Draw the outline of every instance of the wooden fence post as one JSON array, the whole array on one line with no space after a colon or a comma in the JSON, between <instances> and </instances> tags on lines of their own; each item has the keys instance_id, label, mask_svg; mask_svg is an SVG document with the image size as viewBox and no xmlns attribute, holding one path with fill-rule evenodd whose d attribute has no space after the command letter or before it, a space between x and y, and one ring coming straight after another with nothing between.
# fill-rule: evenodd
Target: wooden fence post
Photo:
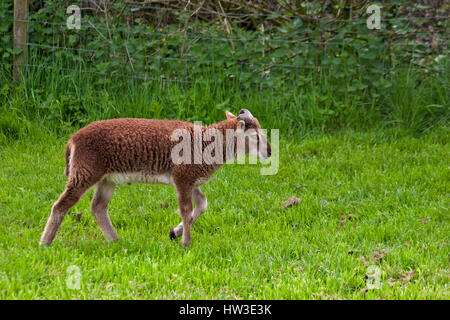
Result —
<instances>
[{"instance_id":1,"label":"wooden fence post","mask_svg":"<svg viewBox=\"0 0 450 320\"><path fill-rule=\"evenodd\" d=\"M14 33L14 41L13 48L14 50L21 49L20 53L14 55L13 61L13 77L15 81L19 80L25 69L23 65L27 64L27 44L28 38L27 31L28 9L28 0L14 0L14 23L13 27Z\"/></svg>"}]
</instances>

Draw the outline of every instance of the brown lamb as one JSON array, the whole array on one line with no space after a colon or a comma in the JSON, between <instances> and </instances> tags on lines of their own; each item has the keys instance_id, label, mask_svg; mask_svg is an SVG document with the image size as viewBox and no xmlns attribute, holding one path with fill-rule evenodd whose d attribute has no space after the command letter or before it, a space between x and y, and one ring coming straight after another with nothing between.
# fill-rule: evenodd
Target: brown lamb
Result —
<instances>
[{"instance_id":1,"label":"brown lamb","mask_svg":"<svg viewBox=\"0 0 450 320\"><path fill-rule=\"evenodd\" d=\"M191 227L198 217L206 210L207 200L199 187L208 181L211 175L223 165L219 163L175 164L172 160L171 153L173 148L178 142L171 139L174 130L182 128L193 135L194 123L182 121L125 118L93 122L75 133L69 140L66 147L66 162L65 175L68 181L65 189L53 206L40 241L41 244L49 245L53 240L60 225L66 214L92 186L96 186L90 209L106 239L110 241L118 239L118 235L112 224L107 211L107 206L112 195L116 184L137 182L144 183L155 183L171 185L176 189L182 223L171 229L169 235L172 240L183 235L183 246L189 245L191 240ZM263 144L263 151L256 154L259 158L265 159L270 157L271 149L258 121L248 110L242 109L238 117L226 111L227 120L208 126L201 126L202 132L213 127L223 133L224 162L229 160L225 149L232 147L232 158L237 156L235 136L227 142L226 129L246 131L252 129L256 134L250 135L245 141L245 153L250 153L249 141L254 138L258 145ZM207 145L203 141L202 150ZM192 200L195 204L194 210Z\"/></svg>"}]
</instances>

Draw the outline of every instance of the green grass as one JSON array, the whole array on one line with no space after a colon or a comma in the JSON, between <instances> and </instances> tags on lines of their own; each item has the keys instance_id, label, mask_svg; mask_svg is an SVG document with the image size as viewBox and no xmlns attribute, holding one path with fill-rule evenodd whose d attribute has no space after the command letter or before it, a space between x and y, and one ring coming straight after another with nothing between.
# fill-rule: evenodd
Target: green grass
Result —
<instances>
[{"instance_id":1,"label":"green grass","mask_svg":"<svg viewBox=\"0 0 450 320\"><path fill-rule=\"evenodd\" d=\"M400 130L377 130L364 133L348 129L339 132L287 138L282 129L279 173L273 176L259 175L260 165L225 166L202 188L209 201L208 209L197 221L193 228L191 247L183 249L179 240L169 241L169 229L179 223L175 193L172 187L139 185L121 186L116 190L109 207L112 221L121 238L117 243L106 243L89 210L92 189L67 215L51 247L39 247L38 242L52 205L64 188L64 146L68 136L29 129L27 138L20 130L0 140L0 299L202 299L379 299L449 299L449 170L450 134L447 128L439 127L417 137ZM367 263L381 269L381 289L366 290ZM79 266L82 276L80 290L69 289L66 284L69 265ZM293 196L302 198L299 204L286 209L281 203ZM78 222L74 215L79 213L83 214Z\"/></svg>"},{"instance_id":2,"label":"green grass","mask_svg":"<svg viewBox=\"0 0 450 320\"><path fill-rule=\"evenodd\" d=\"M93 70L115 74L127 74L128 62L120 65L108 54L80 63L81 54L67 50L29 49L28 64L42 67L27 67L25 79L15 82L11 78L10 52L3 56L0 68L0 299L137 299L141 298L272 299L449 299L449 160L450 80L447 55L424 71L416 67L424 55L433 60L428 51L386 52L372 35L366 40L371 50L364 53L364 38L352 39L339 32L344 39L338 56L332 47L299 47L297 43L284 54L314 58L311 62L324 68L299 68L295 70L275 67L280 60L272 54L270 70L262 79L257 66L234 64L243 57L259 61L260 50L230 53L226 42L206 58L215 62L188 65L172 64L148 70L136 70L153 78L190 79L192 83L164 82L88 73ZM179 240L169 241L169 230L179 223L175 192L171 187L138 185L118 187L109 206L112 221L121 239L114 243L106 243L89 210L92 189L67 215L52 246L42 248L38 243L52 205L64 188L64 146L71 133L94 120L124 117L167 118L210 123L224 119L225 109L237 113L241 108L248 108L267 129L280 129L280 169L275 176L260 176L261 165L225 166L202 189L208 198L209 207L194 225L191 246L184 250ZM69 289L66 282L70 265L79 266L82 275L81 290ZM366 276L373 265L381 270L381 288L368 290ZM293 196L300 198L302 202L288 209L282 203ZM179 43L173 42L170 49L176 57ZM135 40L140 46L145 35L139 32ZM100 49L104 50L104 41L97 40ZM165 55L158 43L157 55ZM41 17L52 13L47 8ZM49 34L51 26L44 26Z\"/></svg>"}]
</instances>

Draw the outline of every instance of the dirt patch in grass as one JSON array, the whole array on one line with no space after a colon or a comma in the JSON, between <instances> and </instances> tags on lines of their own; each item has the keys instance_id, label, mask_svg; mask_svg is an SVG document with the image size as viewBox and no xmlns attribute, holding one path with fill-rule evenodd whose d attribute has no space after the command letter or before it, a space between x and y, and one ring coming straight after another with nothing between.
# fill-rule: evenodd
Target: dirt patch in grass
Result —
<instances>
[{"instance_id":1,"label":"dirt patch in grass","mask_svg":"<svg viewBox=\"0 0 450 320\"><path fill-rule=\"evenodd\" d=\"M344 215L340 217L340 223L339 223L341 230L344 227L347 221L351 221L356 219L358 215L350 214L346 216Z\"/></svg>"},{"instance_id":2,"label":"dirt patch in grass","mask_svg":"<svg viewBox=\"0 0 450 320\"><path fill-rule=\"evenodd\" d=\"M299 204L301 201L302 200L298 198L294 196L284 202L283 204L284 208L288 208L295 205Z\"/></svg>"},{"instance_id":3,"label":"dirt patch in grass","mask_svg":"<svg viewBox=\"0 0 450 320\"><path fill-rule=\"evenodd\" d=\"M418 274L419 273L415 270L411 270L407 272L405 272L401 271L396 274L393 276L389 277L388 282L390 286L393 286L396 282L400 282L403 284L410 282L411 282L412 278Z\"/></svg>"},{"instance_id":4,"label":"dirt patch in grass","mask_svg":"<svg viewBox=\"0 0 450 320\"><path fill-rule=\"evenodd\" d=\"M376 252L373 253L362 257L360 259L366 267L367 267L372 264L375 264L381 261L388 253L388 252L382 249L377 249Z\"/></svg>"}]
</instances>

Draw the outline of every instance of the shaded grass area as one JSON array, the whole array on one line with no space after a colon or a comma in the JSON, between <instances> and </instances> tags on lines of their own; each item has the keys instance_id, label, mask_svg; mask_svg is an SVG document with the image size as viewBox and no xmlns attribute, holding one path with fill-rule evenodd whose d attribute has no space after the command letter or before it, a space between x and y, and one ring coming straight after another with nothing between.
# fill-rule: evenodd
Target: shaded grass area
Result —
<instances>
[{"instance_id":1,"label":"shaded grass area","mask_svg":"<svg viewBox=\"0 0 450 320\"><path fill-rule=\"evenodd\" d=\"M53 203L64 188L64 145L69 135L60 136L36 130L27 138L4 138L0 143L0 297L4 299L73 299L119 298L124 299L156 298L169 299L255 299L378 299L448 299L449 257L449 133L448 128L440 127L416 138L400 130L378 130L364 133L348 130L326 134L312 134L301 139L281 137L279 173L273 176L260 176L261 165L236 166L226 165L202 189L208 198L209 206L193 227L191 248L183 250L180 241L169 241L169 229L179 223L175 192L171 187L155 185L118 186L109 207L112 221L121 238L117 243L106 243L88 208L93 191L89 191L66 217L52 246L45 248L38 247L38 241ZM369 266L377 266L381 272L381 289L367 290L367 275ZM73 264L81 269L81 290L67 288L68 268ZM301 203L285 209L282 203L293 196L300 198Z\"/></svg>"}]
</instances>

